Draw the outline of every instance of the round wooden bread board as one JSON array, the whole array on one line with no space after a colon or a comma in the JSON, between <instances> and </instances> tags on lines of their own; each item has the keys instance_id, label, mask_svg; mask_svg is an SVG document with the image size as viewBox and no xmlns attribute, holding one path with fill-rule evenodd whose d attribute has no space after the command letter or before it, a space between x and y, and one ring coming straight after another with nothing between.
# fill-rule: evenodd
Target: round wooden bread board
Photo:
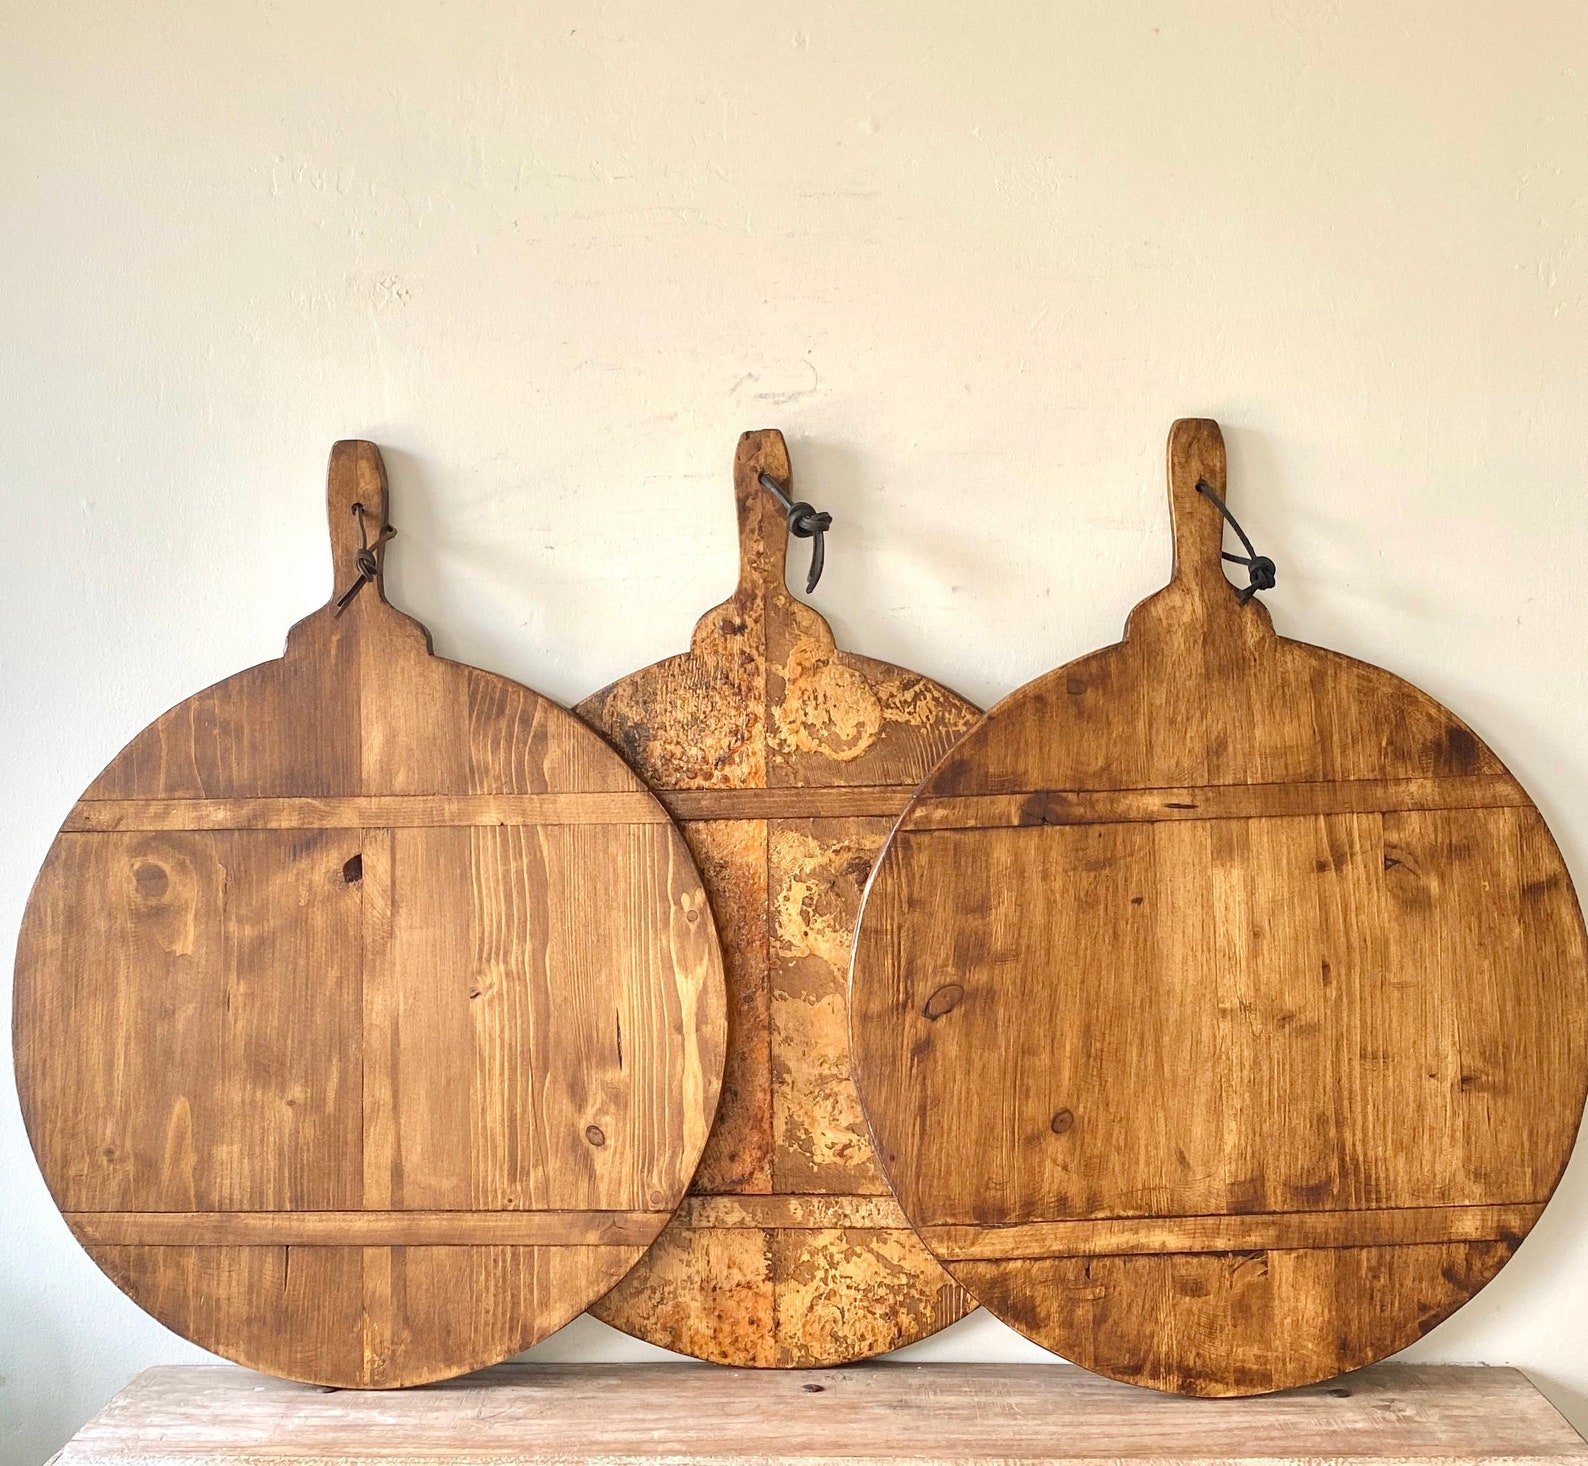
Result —
<instances>
[{"instance_id":1,"label":"round wooden bread board","mask_svg":"<svg viewBox=\"0 0 1588 1466\"><path fill-rule=\"evenodd\" d=\"M1439 1323L1495 1274L1533 1224L1558 1181L1578 1131L1587 1081L1585 933L1569 875L1537 809L1488 748L1429 696L1379 668L1276 635L1260 602L1240 604L1220 565L1223 521L1198 482L1223 495L1226 453L1215 422L1177 422L1168 449L1176 554L1172 583L1133 611L1125 641L1042 677L998 704L930 775L902 817L871 878L855 948L851 995L855 1075L879 1154L906 1214L953 1275L1002 1320L1067 1358L1120 1380L1201 1396L1252 1394L1316 1381L1388 1356Z\"/></svg>"},{"instance_id":2,"label":"round wooden bread board","mask_svg":"<svg viewBox=\"0 0 1588 1466\"><path fill-rule=\"evenodd\" d=\"M51 1192L81 1244L123 1291L176 1332L241 1364L298 1380L343 1387L396 1387L453 1376L498 1361L557 1329L615 1284L658 1234L682 1197L711 1128L726 1036L721 962L704 889L677 828L623 762L572 715L511 680L433 656L425 628L391 608L363 541L387 523L386 475L374 444L342 441L331 452L328 499L336 591L358 590L294 626L283 657L234 676L170 710L135 739L85 792L51 848L25 914L18 951L14 1030L19 1090L28 1133Z\"/></svg>"},{"instance_id":3,"label":"round wooden bread board","mask_svg":"<svg viewBox=\"0 0 1588 1466\"><path fill-rule=\"evenodd\" d=\"M604 1321L653 1343L723 1364L776 1367L837 1365L907 1344L958 1319L971 1304L909 1230L873 1158L849 1072L845 1003L850 940L870 862L920 777L979 715L970 704L923 676L837 649L827 622L785 588L785 512L759 482L763 472L787 490L791 466L781 433L761 430L741 437L733 469L742 566L734 596L699 619L689 652L628 675L576 709L619 748L679 820L706 880L723 946L728 988L729 1040L722 1104L691 1194L651 1252L593 1312Z\"/></svg>"}]
</instances>

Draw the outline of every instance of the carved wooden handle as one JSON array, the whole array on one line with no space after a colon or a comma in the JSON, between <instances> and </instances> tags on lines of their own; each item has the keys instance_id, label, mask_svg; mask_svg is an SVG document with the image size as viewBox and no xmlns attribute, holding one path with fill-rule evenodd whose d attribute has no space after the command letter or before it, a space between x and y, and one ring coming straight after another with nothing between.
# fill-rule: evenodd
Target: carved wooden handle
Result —
<instances>
[{"instance_id":1,"label":"carved wooden handle","mask_svg":"<svg viewBox=\"0 0 1588 1466\"><path fill-rule=\"evenodd\" d=\"M1226 452L1220 426L1212 419L1178 419L1171 428L1167 452L1169 493L1174 545L1173 581L1191 585L1212 599L1214 593L1233 600L1233 592L1221 564L1225 523L1217 505L1196 487L1201 481L1224 499L1226 482Z\"/></svg>"},{"instance_id":2,"label":"carved wooden handle","mask_svg":"<svg viewBox=\"0 0 1588 1466\"><path fill-rule=\"evenodd\" d=\"M785 440L777 429L748 431L740 437L735 457L734 480L740 547L740 591L759 589L782 591L785 587L788 526L784 511L759 481L764 472L777 482L791 496L791 467Z\"/></svg>"},{"instance_id":3,"label":"carved wooden handle","mask_svg":"<svg viewBox=\"0 0 1588 1466\"><path fill-rule=\"evenodd\" d=\"M360 554L368 547L375 568L374 585L353 599L384 600L380 579L384 547L377 543L388 521L388 488L383 462L377 445L367 440L340 440L333 445L328 466L327 511L333 562L333 601L345 595L365 573Z\"/></svg>"}]
</instances>

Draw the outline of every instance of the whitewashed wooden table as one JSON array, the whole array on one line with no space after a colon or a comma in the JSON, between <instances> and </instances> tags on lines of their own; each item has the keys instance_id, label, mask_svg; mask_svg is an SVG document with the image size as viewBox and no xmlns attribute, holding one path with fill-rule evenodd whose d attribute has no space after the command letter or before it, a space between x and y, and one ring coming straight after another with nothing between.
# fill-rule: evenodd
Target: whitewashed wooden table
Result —
<instances>
[{"instance_id":1,"label":"whitewashed wooden table","mask_svg":"<svg viewBox=\"0 0 1588 1466\"><path fill-rule=\"evenodd\" d=\"M399 1392L330 1391L285 1383L229 1367L152 1369L140 1375L58 1455L59 1466L256 1466L284 1462L364 1466L510 1465L686 1466L690 1463L750 1463L754 1466L960 1466L964 1463L1053 1463L1071 1466L1231 1462L1265 1466L1382 1463L1514 1466L1588 1462L1588 1446L1520 1371L1502 1368L1383 1365L1326 1385L1248 1400L1200 1401L1161 1395L1106 1381L1067 1365L875 1365L826 1371L772 1372L666 1365L506 1365L446 1384Z\"/></svg>"}]
</instances>

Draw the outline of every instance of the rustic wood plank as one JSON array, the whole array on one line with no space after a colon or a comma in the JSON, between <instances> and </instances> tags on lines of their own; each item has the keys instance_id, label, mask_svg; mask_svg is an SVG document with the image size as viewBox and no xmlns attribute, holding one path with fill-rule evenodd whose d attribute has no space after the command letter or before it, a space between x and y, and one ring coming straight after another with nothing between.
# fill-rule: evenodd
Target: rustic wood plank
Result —
<instances>
[{"instance_id":1,"label":"rustic wood plank","mask_svg":"<svg viewBox=\"0 0 1588 1466\"><path fill-rule=\"evenodd\" d=\"M1216 423L1177 423L1168 448L1176 566L1169 586L1134 609L1124 641L1050 673L1001 702L930 774L877 865L856 942L851 993L853 1064L867 1116L902 1209L982 1305L1061 1356L1133 1383L1209 1395L1274 1391L1372 1362L1414 1341L1474 1294L1505 1262L1558 1182L1578 1131L1588 1079L1588 946L1568 872L1539 814L1495 756L1456 716L1389 672L1276 635L1260 601L1240 602L1220 563L1223 520L1198 483L1225 492L1225 453Z\"/></svg>"},{"instance_id":2,"label":"rustic wood plank","mask_svg":"<svg viewBox=\"0 0 1588 1466\"><path fill-rule=\"evenodd\" d=\"M226 1368L157 1368L140 1375L62 1450L59 1466L262 1466L266 1462L321 1466L439 1466L443 1463L638 1465L654 1463L756 1462L766 1466L977 1466L1226 1463L1254 1466L1538 1466L1588 1461L1588 1446L1518 1370L1500 1368L1381 1365L1327 1386L1307 1387L1230 1407L1207 1401L1150 1395L1064 1365L904 1365L777 1373L667 1365L508 1365L421 1391L375 1397L352 1391L324 1393Z\"/></svg>"},{"instance_id":3,"label":"rustic wood plank","mask_svg":"<svg viewBox=\"0 0 1588 1466\"><path fill-rule=\"evenodd\" d=\"M703 1229L829 1230L833 1229L908 1230L909 1225L896 1201L890 1196L778 1193L762 1195L689 1195L681 1205L676 1216L687 1228Z\"/></svg>"},{"instance_id":4,"label":"rustic wood plank","mask_svg":"<svg viewBox=\"0 0 1588 1466\"><path fill-rule=\"evenodd\" d=\"M721 1363L806 1366L847 1362L909 1343L962 1315L969 1302L908 1229L877 1167L849 1070L845 993L851 933L871 861L917 782L976 715L970 705L927 678L838 650L828 624L784 585L787 522L758 475L789 485L791 467L780 433L746 433L734 461L741 578L733 598L700 618L688 653L634 673L582 703L578 710L628 757L683 826L703 872L724 944L731 1022L722 1103L689 1203L640 1267L592 1311L609 1323L661 1345Z\"/></svg>"},{"instance_id":5,"label":"rustic wood plank","mask_svg":"<svg viewBox=\"0 0 1588 1466\"><path fill-rule=\"evenodd\" d=\"M561 1211L432 1211L388 1210L224 1212L73 1212L65 1215L68 1223L85 1246L352 1246L375 1247L492 1245L499 1246L575 1246L648 1245L670 1216L668 1212Z\"/></svg>"},{"instance_id":6,"label":"rustic wood plank","mask_svg":"<svg viewBox=\"0 0 1588 1466\"><path fill-rule=\"evenodd\" d=\"M915 790L915 784L824 786L820 785L759 788L664 789L656 794L674 819L686 821L733 820L799 820L877 817L894 820L903 812Z\"/></svg>"},{"instance_id":7,"label":"rustic wood plank","mask_svg":"<svg viewBox=\"0 0 1588 1466\"><path fill-rule=\"evenodd\" d=\"M939 1256L955 1261L1179 1253L1244 1253L1269 1250L1398 1246L1455 1241L1520 1241L1544 1209L1541 1203L1453 1207L1405 1207L1380 1209L1182 1217L1136 1217L928 1227L921 1234Z\"/></svg>"},{"instance_id":8,"label":"rustic wood plank","mask_svg":"<svg viewBox=\"0 0 1588 1466\"><path fill-rule=\"evenodd\" d=\"M622 760L580 721L527 688L431 654L427 632L385 601L379 549L363 559L357 503L369 534L386 522L386 482L375 445L343 442L332 450L328 495L336 593L357 590L294 626L284 655L198 694L152 723L94 781L45 859L18 944L15 1023L18 1083L27 1130L53 1196L96 1261L133 1299L178 1333L240 1362L317 1383L388 1387L432 1380L500 1360L562 1325L621 1278L681 1199L710 1132L726 1038L721 962L705 892L680 833Z\"/></svg>"},{"instance_id":9,"label":"rustic wood plank","mask_svg":"<svg viewBox=\"0 0 1588 1466\"><path fill-rule=\"evenodd\" d=\"M1531 802L1513 778L1505 774L1450 778L1412 778L1301 783L1188 786L1167 789L1057 790L975 796L924 796L912 804L903 831L1031 827L1182 820L1249 819L1421 810L1531 807Z\"/></svg>"},{"instance_id":10,"label":"rustic wood plank","mask_svg":"<svg viewBox=\"0 0 1588 1466\"><path fill-rule=\"evenodd\" d=\"M629 791L600 791L565 794L496 794L128 800L86 799L75 805L62 828L67 833L260 829L357 829L584 824L661 824L671 818L695 821L838 818L860 816L898 817L908 803L915 786L891 785L825 789L712 789L660 791L659 799Z\"/></svg>"},{"instance_id":11,"label":"rustic wood plank","mask_svg":"<svg viewBox=\"0 0 1588 1466\"><path fill-rule=\"evenodd\" d=\"M650 795L631 791L598 791L567 794L503 794L247 798L191 800L82 800L74 808L62 829L68 832L234 830L243 829L371 829L558 824L665 824L669 816Z\"/></svg>"}]
</instances>

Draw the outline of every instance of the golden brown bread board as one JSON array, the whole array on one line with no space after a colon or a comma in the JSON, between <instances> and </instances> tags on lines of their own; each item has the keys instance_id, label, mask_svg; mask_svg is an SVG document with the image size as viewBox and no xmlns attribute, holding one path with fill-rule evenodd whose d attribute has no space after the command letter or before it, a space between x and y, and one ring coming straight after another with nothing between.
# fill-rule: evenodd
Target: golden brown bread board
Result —
<instances>
[{"instance_id":1,"label":"golden brown bread board","mask_svg":"<svg viewBox=\"0 0 1588 1466\"><path fill-rule=\"evenodd\" d=\"M1223 494L1226 454L1215 422L1176 423L1168 452L1177 559L1170 586L1135 608L1124 642L1047 674L998 704L931 774L904 814L873 874L856 943L851 1000L856 1077L879 1153L906 1213L952 1273L1001 1319L1068 1358L1121 1380L1199 1395L1251 1394L1322 1379L1401 1349L1469 1299L1509 1258L1556 1185L1578 1131L1587 1074L1584 929L1569 875L1537 809L1488 747L1433 699L1385 671L1275 634L1260 602L1239 603L1219 564L1223 523L1198 481Z\"/></svg>"},{"instance_id":2,"label":"golden brown bread board","mask_svg":"<svg viewBox=\"0 0 1588 1466\"><path fill-rule=\"evenodd\" d=\"M488 1365L547 1335L612 1286L663 1228L695 1168L714 1114L726 1034L721 963L703 887L679 832L623 762L573 716L509 680L433 656L425 628L387 605L378 572L339 611L334 602L293 628L284 657L231 677L168 712L132 741L88 789L51 848L27 909L19 945L14 1028L19 1088L29 1135L53 1196L85 1249L123 1290L173 1330L240 1363L296 1379L349 1387L411 1385ZM343 441L331 453L328 501L337 592L358 584L361 541L386 523L386 481L374 444Z\"/></svg>"},{"instance_id":3,"label":"golden brown bread board","mask_svg":"<svg viewBox=\"0 0 1588 1466\"><path fill-rule=\"evenodd\" d=\"M787 488L790 464L781 433L744 434L734 460L742 574L733 598L701 617L689 652L630 674L577 708L623 752L679 818L707 883L723 944L729 995L729 1045L721 1109L690 1198L646 1259L594 1311L601 1319L651 1342L716 1362L763 1367L848 1363L911 1342L959 1318L969 1302L909 1231L873 1159L848 1071L845 992L852 925L872 859L914 785L978 714L969 704L925 677L836 649L828 623L785 588L785 513L758 481L763 472Z\"/></svg>"}]
</instances>

